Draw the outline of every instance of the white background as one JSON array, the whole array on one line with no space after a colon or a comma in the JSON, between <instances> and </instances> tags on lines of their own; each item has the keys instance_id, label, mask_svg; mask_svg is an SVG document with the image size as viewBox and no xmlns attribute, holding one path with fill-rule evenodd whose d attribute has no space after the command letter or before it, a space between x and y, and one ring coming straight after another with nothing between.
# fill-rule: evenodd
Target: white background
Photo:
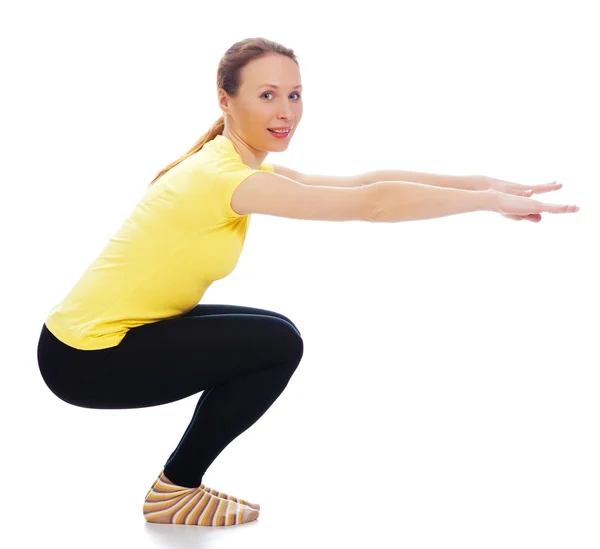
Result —
<instances>
[{"instance_id":1,"label":"white background","mask_svg":"<svg viewBox=\"0 0 600 549\"><path fill-rule=\"evenodd\" d=\"M282 548L356 546L419 548L595 548L599 547L600 424L598 328L599 140L598 19L593 2L372 2L354 6L340 2L119 2L7 2L1 9L2 82L2 327L3 536L16 548L57 544L64 548L207 547ZM237 270L211 287L201 302L246 305L284 313L297 324L305 342L304 358L286 390L259 421L225 448L203 478L210 487L262 504L258 521L231 529L147 524L142 516L143 497L187 427L199 395L167 405L137 410L95 410L72 407L51 394L40 376L35 355L39 333L48 312L66 294L124 220L155 174L190 148L221 114L217 104L216 71L220 58L234 42L259 35L292 47L298 56L304 88L304 117L286 152L270 154L266 160L308 173L347 175L386 168L448 174L482 174L526 184L560 181L564 188L534 199L581 206L577 214L543 214L541 223L515 222L488 211L408 223L313 222L254 215Z\"/></svg>"}]
</instances>

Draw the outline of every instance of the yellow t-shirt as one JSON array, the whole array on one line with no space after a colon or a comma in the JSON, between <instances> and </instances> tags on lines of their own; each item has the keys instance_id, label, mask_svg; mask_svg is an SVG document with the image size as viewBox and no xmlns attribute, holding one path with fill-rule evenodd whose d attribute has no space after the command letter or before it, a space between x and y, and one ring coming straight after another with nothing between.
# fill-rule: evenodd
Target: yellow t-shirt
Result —
<instances>
[{"instance_id":1,"label":"yellow t-shirt","mask_svg":"<svg viewBox=\"0 0 600 549\"><path fill-rule=\"evenodd\" d=\"M62 301L52 309L45 322L48 329L61 341L79 350L95 350L117 346L131 328L184 314L196 305L214 281L225 277L233 271L241 254L250 219L249 215L240 216L231 209L231 198L236 187L249 176L260 171L274 172L273 164L263 163L257 171L245 165L228 137L219 135L200 150L171 169L149 187L120 228Z\"/></svg>"}]
</instances>

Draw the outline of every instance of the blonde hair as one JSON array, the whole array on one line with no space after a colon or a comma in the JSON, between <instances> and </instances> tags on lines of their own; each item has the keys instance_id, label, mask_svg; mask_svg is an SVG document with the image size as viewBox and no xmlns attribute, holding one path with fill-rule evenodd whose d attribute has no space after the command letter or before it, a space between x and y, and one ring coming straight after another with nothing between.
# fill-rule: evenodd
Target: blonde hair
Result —
<instances>
[{"instance_id":1,"label":"blonde hair","mask_svg":"<svg viewBox=\"0 0 600 549\"><path fill-rule=\"evenodd\" d=\"M248 38L233 44L226 52L219 63L217 73L217 89L222 88L231 97L237 96L241 83L241 70L250 62L266 55L273 54L285 55L298 64L298 60L293 50L285 47L280 44L264 38ZM148 186L149 187L158 179L175 166L190 156L201 150L206 143L212 140L218 135L222 135L224 128L224 115L221 116L203 136L183 155L160 171Z\"/></svg>"}]
</instances>

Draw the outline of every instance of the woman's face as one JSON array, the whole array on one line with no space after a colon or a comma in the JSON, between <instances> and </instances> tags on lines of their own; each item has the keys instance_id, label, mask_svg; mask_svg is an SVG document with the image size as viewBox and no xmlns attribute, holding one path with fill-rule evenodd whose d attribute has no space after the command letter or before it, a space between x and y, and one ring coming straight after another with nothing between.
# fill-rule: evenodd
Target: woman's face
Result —
<instances>
[{"instance_id":1,"label":"woman's face","mask_svg":"<svg viewBox=\"0 0 600 549\"><path fill-rule=\"evenodd\" d=\"M301 79L298 65L287 56L271 54L251 62L242 69L241 74L242 82L237 99L228 99L227 123L229 133L239 136L244 142L257 150L278 152L286 150L302 117L303 112ZM268 128L292 127L287 137L279 138L273 135ZM226 95L220 90L220 99Z\"/></svg>"}]
</instances>

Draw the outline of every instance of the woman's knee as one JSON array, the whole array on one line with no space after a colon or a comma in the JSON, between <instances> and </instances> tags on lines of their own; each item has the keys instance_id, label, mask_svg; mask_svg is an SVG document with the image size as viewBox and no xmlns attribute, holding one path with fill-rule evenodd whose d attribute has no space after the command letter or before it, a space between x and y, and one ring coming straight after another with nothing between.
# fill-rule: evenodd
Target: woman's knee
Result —
<instances>
[{"instance_id":1,"label":"woman's knee","mask_svg":"<svg viewBox=\"0 0 600 549\"><path fill-rule=\"evenodd\" d=\"M303 339L297 329L292 325L296 334L293 338L293 352L295 358L298 364L303 357L304 347Z\"/></svg>"},{"instance_id":2,"label":"woman's knee","mask_svg":"<svg viewBox=\"0 0 600 549\"><path fill-rule=\"evenodd\" d=\"M289 321L281 318L281 322L278 322L278 326L282 329L284 333L280 335L280 340L284 342L285 351L289 361L293 364L294 370L302 359L304 348L303 339L295 326Z\"/></svg>"},{"instance_id":3,"label":"woman's knee","mask_svg":"<svg viewBox=\"0 0 600 549\"><path fill-rule=\"evenodd\" d=\"M281 319L285 321L292 326L299 336L301 337L300 331L299 330L295 324L295 323L290 320L289 318L282 314L278 313L276 313L276 316Z\"/></svg>"}]
</instances>

